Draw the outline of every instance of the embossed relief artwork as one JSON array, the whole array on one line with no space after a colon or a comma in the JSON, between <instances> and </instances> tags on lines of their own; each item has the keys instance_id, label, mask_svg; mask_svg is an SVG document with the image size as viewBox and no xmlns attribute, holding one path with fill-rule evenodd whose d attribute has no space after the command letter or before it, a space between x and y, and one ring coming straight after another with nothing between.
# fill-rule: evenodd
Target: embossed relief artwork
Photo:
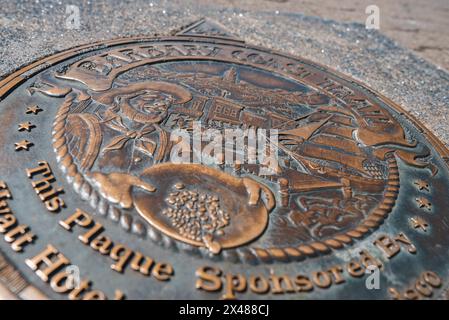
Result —
<instances>
[{"instance_id":1,"label":"embossed relief artwork","mask_svg":"<svg viewBox=\"0 0 449 320\"><path fill-rule=\"evenodd\" d=\"M105 288L99 297L168 298L180 287L189 298L274 297L278 292L300 297L346 297L365 284L363 277L368 266L375 265L383 271L392 259L419 259L424 266L427 248L417 244L426 235L438 248L449 242L446 227L438 223L449 201L434 192L448 187L448 151L434 136L395 104L355 81L309 61L245 44L209 20L202 20L172 37L124 39L105 42L102 47L88 46L49 57L0 81L3 147L1 171L3 211L11 217L3 216L1 232L8 233L19 223L15 216L23 215L33 233L26 239L17 237L26 230L11 233L2 251L12 243L17 252L33 247L25 262L16 266L24 285L16 289L18 295L27 286L33 286L45 296L55 297L71 291L58 290L62 276L53 281L54 270L34 275L43 268L42 256L62 254L57 245L73 254L74 265L92 257L97 261L86 264L93 278L101 269L111 281L98 280ZM214 134L232 131L247 133L276 132L276 136L265 136L257 142L276 148L276 165L268 172L266 160L242 161L225 158L225 153L251 153L247 135L241 139L242 149L219 140L224 152L210 151ZM363 297L396 298L413 282L391 275L384 282L385 290L364 292ZM433 297L445 291L440 279L446 277L447 270L440 268L420 275L434 288ZM208 282L226 282L228 272L238 273L245 288L215 287ZM185 148L188 140L188 161L173 161ZM259 282L266 283L267 290L258 289ZM24 258L14 256L11 265ZM70 265L68 254L62 265ZM136 281L148 281L138 288ZM33 212L25 209L32 202ZM198 134L209 138L198 140ZM396 288L398 280L404 287Z\"/></svg>"}]
</instances>

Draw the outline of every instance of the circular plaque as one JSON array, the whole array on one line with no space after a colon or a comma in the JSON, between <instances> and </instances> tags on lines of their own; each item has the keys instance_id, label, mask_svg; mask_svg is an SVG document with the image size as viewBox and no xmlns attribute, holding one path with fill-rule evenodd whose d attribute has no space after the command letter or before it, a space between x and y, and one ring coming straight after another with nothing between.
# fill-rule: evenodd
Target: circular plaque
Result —
<instances>
[{"instance_id":1,"label":"circular plaque","mask_svg":"<svg viewBox=\"0 0 449 320\"><path fill-rule=\"evenodd\" d=\"M301 299L306 298L438 298L446 295L449 236L446 209L449 205L448 150L429 131L397 105L358 82L311 61L252 46L224 34L202 35L191 29L172 37L119 39L71 49L43 59L21 69L0 81L0 142L0 223L1 241L0 274L6 291L22 298L90 299L257 298Z\"/></svg>"}]
</instances>

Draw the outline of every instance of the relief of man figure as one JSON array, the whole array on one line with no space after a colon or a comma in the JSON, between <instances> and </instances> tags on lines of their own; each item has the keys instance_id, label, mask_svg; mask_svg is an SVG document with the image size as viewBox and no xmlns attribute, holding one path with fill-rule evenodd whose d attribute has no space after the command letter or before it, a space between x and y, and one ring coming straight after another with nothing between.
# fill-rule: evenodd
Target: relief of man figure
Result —
<instances>
[{"instance_id":1,"label":"relief of man figure","mask_svg":"<svg viewBox=\"0 0 449 320\"><path fill-rule=\"evenodd\" d=\"M96 93L91 96L93 100L88 108L81 113L73 113L68 117L66 135L69 142L69 150L90 179L93 184L97 185L101 194L113 203L118 203L121 207L128 208L132 206L131 187L137 186L149 191L154 191L153 187L142 181L135 176L143 169L166 160L169 152L169 135L160 125L165 118L171 105L186 103L192 99L191 93L186 89L173 83L156 81L135 83L111 89L103 93Z\"/></svg>"},{"instance_id":2,"label":"relief of man figure","mask_svg":"<svg viewBox=\"0 0 449 320\"><path fill-rule=\"evenodd\" d=\"M147 157L151 159L151 166L165 159L169 141L167 133L159 124L166 118L169 107L174 104L184 104L192 99L191 93L186 89L173 83L153 81L138 83L110 90L94 98L98 103L109 106L102 115L102 123L106 126L105 130L110 129L112 138L103 147L99 161L99 167L106 168L111 165L130 171L137 160ZM150 164L144 162L144 167Z\"/></svg>"}]
</instances>

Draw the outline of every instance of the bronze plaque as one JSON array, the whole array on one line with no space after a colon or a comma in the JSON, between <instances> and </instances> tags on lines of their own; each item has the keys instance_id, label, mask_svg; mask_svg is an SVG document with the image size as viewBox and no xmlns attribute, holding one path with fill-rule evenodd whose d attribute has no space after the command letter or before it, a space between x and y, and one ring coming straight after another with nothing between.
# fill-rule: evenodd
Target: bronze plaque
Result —
<instances>
[{"instance_id":1,"label":"bronze plaque","mask_svg":"<svg viewBox=\"0 0 449 320\"><path fill-rule=\"evenodd\" d=\"M449 279L448 261L449 229L446 213L449 206L448 151L423 125L393 102L356 81L311 61L252 46L238 39L210 20L199 21L171 37L118 39L71 49L45 58L19 70L0 81L0 201L0 278L4 294L22 298L115 299L181 299L254 298L283 299L326 298L407 299L445 297Z\"/></svg>"}]
</instances>

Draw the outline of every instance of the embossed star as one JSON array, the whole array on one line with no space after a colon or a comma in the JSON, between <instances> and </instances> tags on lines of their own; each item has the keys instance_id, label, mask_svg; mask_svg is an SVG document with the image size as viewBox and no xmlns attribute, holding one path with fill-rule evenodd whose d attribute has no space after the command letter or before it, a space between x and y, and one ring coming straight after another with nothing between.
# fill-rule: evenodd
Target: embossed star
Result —
<instances>
[{"instance_id":1,"label":"embossed star","mask_svg":"<svg viewBox=\"0 0 449 320\"><path fill-rule=\"evenodd\" d=\"M20 123L18 126L18 131L23 131L25 130L29 132L32 131L30 130L36 126L34 125L30 122L23 122L25 123Z\"/></svg>"},{"instance_id":2,"label":"embossed star","mask_svg":"<svg viewBox=\"0 0 449 320\"><path fill-rule=\"evenodd\" d=\"M428 182L422 180L418 180L414 182L414 183L420 191L421 190L430 191L430 187L428 183Z\"/></svg>"},{"instance_id":3,"label":"embossed star","mask_svg":"<svg viewBox=\"0 0 449 320\"><path fill-rule=\"evenodd\" d=\"M409 218L413 228L417 229L421 229L425 232L426 232L429 225L428 224L426 221L419 217L418 217Z\"/></svg>"},{"instance_id":4,"label":"embossed star","mask_svg":"<svg viewBox=\"0 0 449 320\"><path fill-rule=\"evenodd\" d=\"M423 197L420 197L415 199L417 203L420 208L425 208L429 210L430 212L432 204L431 203L429 200Z\"/></svg>"},{"instance_id":5,"label":"embossed star","mask_svg":"<svg viewBox=\"0 0 449 320\"><path fill-rule=\"evenodd\" d=\"M16 151L25 150L29 150L29 147L33 145L33 143L32 143L27 140L23 140L16 143L15 144L15 149Z\"/></svg>"},{"instance_id":6,"label":"embossed star","mask_svg":"<svg viewBox=\"0 0 449 320\"><path fill-rule=\"evenodd\" d=\"M40 106L35 105L34 106L28 107L27 106L26 113L26 114L30 114L32 113L36 115L37 114L42 111L44 110L39 107Z\"/></svg>"}]
</instances>

